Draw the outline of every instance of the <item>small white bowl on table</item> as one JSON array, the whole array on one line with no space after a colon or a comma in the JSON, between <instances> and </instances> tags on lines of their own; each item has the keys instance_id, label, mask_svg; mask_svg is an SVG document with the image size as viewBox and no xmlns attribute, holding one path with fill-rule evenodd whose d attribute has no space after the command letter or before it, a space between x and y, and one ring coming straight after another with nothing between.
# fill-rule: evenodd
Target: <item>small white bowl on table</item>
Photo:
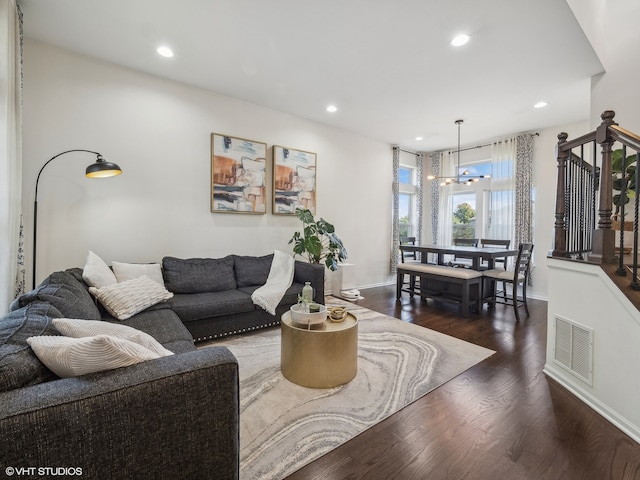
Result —
<instances>
[{"instance_id":1,"label":"small white bowl on table","mask_svg":"<svg viewBox=\"0 0 640 480\"><path fill-rule=\"evenodd\" d=\"M307 307L303 304L298 304L290 306L291 319L294 323L306 326L319 324L323 322L327 319L327 308L325 305L315 304L319 307L319 311L315 312L309 312Z\"/></svg>"}]
</instances>

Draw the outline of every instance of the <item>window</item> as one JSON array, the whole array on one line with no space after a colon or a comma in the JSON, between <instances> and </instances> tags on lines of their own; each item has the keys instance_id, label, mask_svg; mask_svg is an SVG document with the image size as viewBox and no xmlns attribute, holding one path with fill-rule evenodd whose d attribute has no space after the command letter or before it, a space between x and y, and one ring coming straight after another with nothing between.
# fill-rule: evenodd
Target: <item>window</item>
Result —
<instances>
[{"instance_id":1,"label":"window","mask_svg":"<svg viewBox=\"0 0 640 480\"><path fill-rule=\"evenodd\" d=\"M409 167L404 166L400 166L398 171L399 183L407 185L415 185L414 175L414 169Z\"/></svg>"},{"instance_id":2,"label":"window","mask_svg":"<svg viewBox=\"0 0 640 480\"><path fill-rule=\"evenodd\" d=\"M416 227L415 208L415 167L401 165L398 170L399 186L399 236L415 236Z\"/></svg>"},{"instance_id":3,"label":"window","mask_svg":"<svg viewBox=\"0 0 640 480\"><path fill-rule=\"evenodd\" d=\"M460 193L452 195L452 239L457 238L477 238L476 233L476 194L475 193Z\"/></svg>"},{"instance_id":4,"label":"window","mask_svg":"<svg viewBox=\"0 0 640 480\"><path fill-rule=\"evenodd\" d=\"M399 237L413 236L413 228L411 219L413 216L413 194L401 193L399 195Z\"/></svg>"},{"instance_id":5,"label":"window","mask_svg":"<svg viewBox=\"0 0 640 480\"><path fill-rule=\"evenodd\" d=\"M457 184L444 187L450 190L449 195L451 218L450 216L451 234L451 239L458 238L480 238L486 236L490 219L490 208L491 180L481 180L467 184ZM470 176L491 175L491 161L485 161L477 163L461 165L459 173L461 180L465 179L464 171L468 171Z\"/></svg>"}]
</instances>

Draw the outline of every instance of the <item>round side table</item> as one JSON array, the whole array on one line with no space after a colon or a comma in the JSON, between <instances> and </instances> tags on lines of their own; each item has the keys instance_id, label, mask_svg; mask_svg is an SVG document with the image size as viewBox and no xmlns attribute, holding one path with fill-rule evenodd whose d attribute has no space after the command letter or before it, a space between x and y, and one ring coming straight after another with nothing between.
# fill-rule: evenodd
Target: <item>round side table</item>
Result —
<instances>
[{"instance_id":1,"label":"round side table","mask_svg":"<svg viewBox=\"0 0 640 480\"><path fill-rule=\"evenodd\" d=\"M358 322L355 316L350 312L343 321L338 323L327 320L316 326L309 327L292 322L290 312L285 312L281 318L281 370L285 378L292 382L302 386L314 388L333 388L347 383L353 379L357 373L358 333Z\"/></svg>"}]
</instances>

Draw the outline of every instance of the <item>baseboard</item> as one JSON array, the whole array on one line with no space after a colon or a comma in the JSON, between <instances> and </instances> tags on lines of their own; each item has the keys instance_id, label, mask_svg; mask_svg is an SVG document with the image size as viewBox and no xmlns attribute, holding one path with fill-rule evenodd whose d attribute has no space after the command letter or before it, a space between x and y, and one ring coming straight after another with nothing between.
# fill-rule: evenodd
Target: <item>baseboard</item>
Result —
<instances>
[{"instance_id":1,"label":"baseboard","mask_svg":"<svg viewBox=\"0 0 640 480\"><path fill-rule=\"evenodd\" d=\"M556 371L553 365L546 364L542 372L569 391L580 400L610 422L638 443L640 443L640 428L632 423L592 395L578 386L567 381L564 377L561 372Z\"/></svg>"},{"instance_id":2,"label":"baseboard","mask_svg":"<svg viewBox=\"0 0 640 480\"><path fill-rule=\"evenodd\" d=\"M355 287L355 289L362 291L371 288L387 286L391 285L395 286L396 282L395 281L391 281L389 282L384 282ZM326 295L334 295L334 293L333 289L328 289L324 291Z\"/></svg>"}]
</instances>

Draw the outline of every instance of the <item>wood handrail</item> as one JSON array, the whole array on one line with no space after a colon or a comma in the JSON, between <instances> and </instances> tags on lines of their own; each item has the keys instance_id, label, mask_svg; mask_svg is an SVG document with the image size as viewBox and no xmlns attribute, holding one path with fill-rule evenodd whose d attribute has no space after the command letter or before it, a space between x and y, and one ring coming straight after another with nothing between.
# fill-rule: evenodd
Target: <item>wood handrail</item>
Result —
<instances>
[{"instance_id":1,"label":"wood handrail","mask_svg":"<svg viewBox=\"0 0 640 480\"><path fill-rule=\"evenodd\" d=\"M614 145L621 145L624 158L634 154L640 155L640 136L621 127L614 121L615 111L608 110L603 112L601 116L602 121L596 130L568 141L568 135L563 132L558 135L556 154L558 169L558 177L554 231L554 246L551 256L561 258L583 259L583 253L588 253L587 260L593 263L604 264L613 264L619 260L618 275L627 275L627 269L623 263L623 259L616 256L616 233L612 227L613 207L613 188L614 178L620 178L620 172L613 172L613 161ZM640 290L640 282L638 278L639 232L639 205L637 195L634 202L634 244L631 259L633 264L631 288ZM640 161L636 161L636 182L640 190ZM629 184L628 177L625 177L622 186L621 197L627 195L626 189ZM620 246L624 244L624 228L618 232ZM623 204L620 208L620 214L624 217L625 210ZM592 151L583 147L591 143ZM579 156L572 151L580 147ZM600 145L600 160L596 149ZM626 166L621 175L627 175Z\"/></svg>"},{"instance_id":2,"label":"wood handrail","mask_svg":"<svg viewBox=\"0 0 640 480\"><path fill-rule=\"evenodd\" d=\"M596 130L572 140L568 140L558 144L559 149L564 152L569 151L576 147L583 145L587 143L595 141L596 137Z\"/></svg>"},{"instance_id":3,"label":"wood handrail","mask_svg":"<svg viewBox=\"0 0 640 480\"><path fill-rule=\"evenodd\" d=\"M620 127L616 124L609 126L610 135L614 140L626 145L637 151L640 151L640 136L636 135L629 131Z\"/></svg>"}]
</instances>

